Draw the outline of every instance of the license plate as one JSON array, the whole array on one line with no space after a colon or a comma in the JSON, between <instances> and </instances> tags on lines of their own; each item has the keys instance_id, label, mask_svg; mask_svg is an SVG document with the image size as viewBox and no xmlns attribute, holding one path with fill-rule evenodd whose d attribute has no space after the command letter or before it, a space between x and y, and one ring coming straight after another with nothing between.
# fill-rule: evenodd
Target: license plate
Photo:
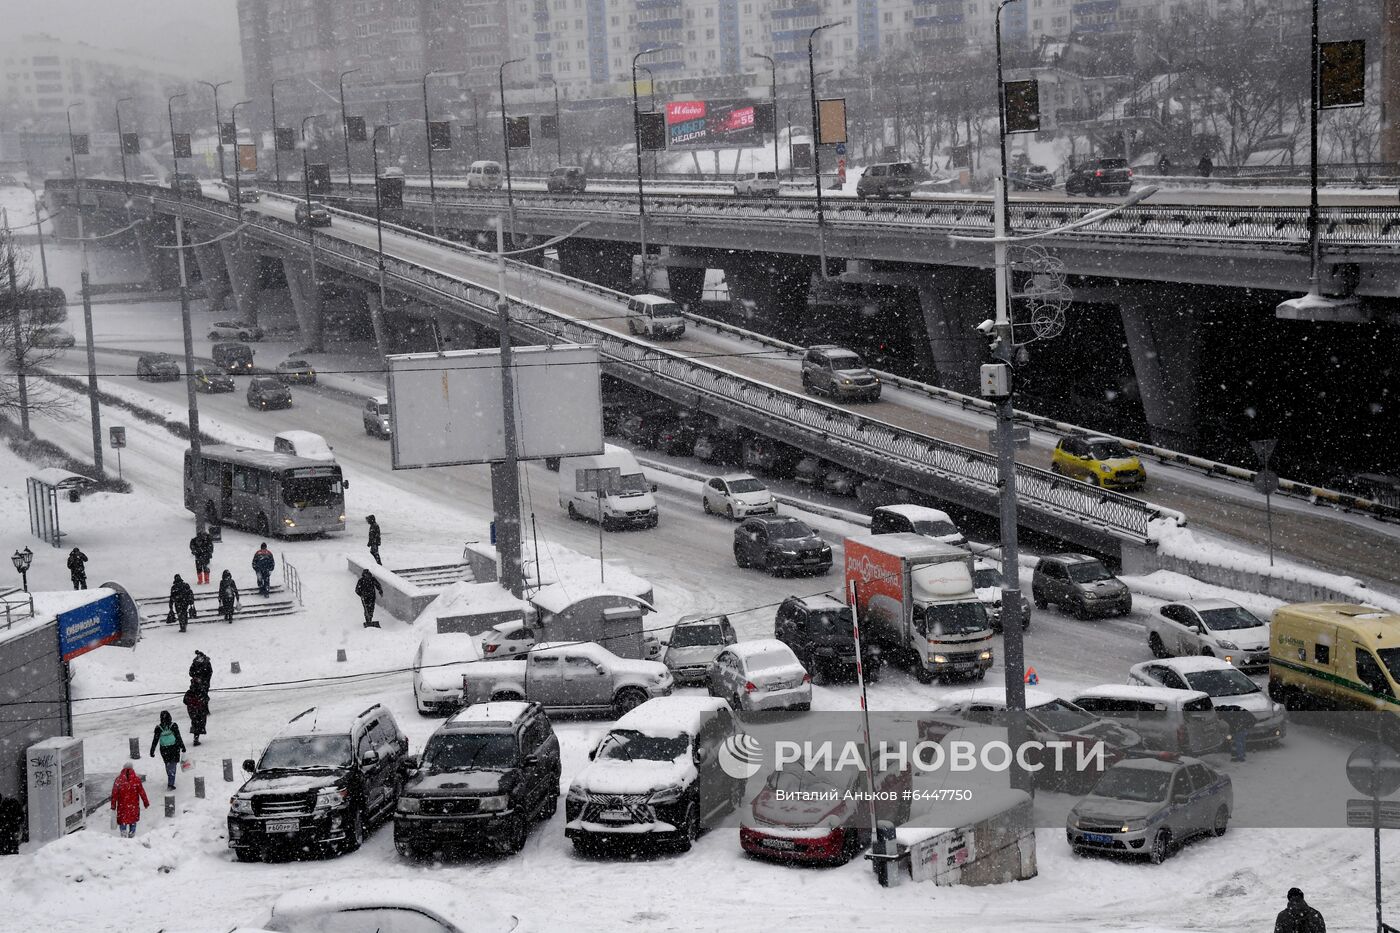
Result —
<instances>
[{"instance_id":1,"label":"license plate","mask_svg":"<svg viewBox=\"0 0 1400 933\"><path fill-rule=\"evenodd\" d=\"M820 562L820 557L813 556L803 557L803 563L815 564Z\"/></svg>"},{"instance_id":2,"label":"license plate","mask_svg":"<svg viewBox=\"0 0 1400 933\"><path fill-rule=\"evenodd\" d=\"M761 844L767 848L786 850L792 850L796 848L795 843L790 840L782 839L764 839Z\"/></svg>"},{"instance_id":3,"label":"license plate","mask_svg":"<svg viewBox=\"0 0 1400 933\"><path fill-rule=\"evenodd\" d=\"M1113 837L1101 834L1085 833L1082 838L1087 842L1097 844L1110 845L1114 842Z\"/></svg>"},{"instance_id":4,"label":"license plate","mask_svg":"<svg viewBox=\"0 0 1400 933\"><path fill-rule=\"evenodd\" d=\"M277 820L269 821L264 825L265 832L272 833L287 833L296 832L299 828L299 820L295 819L289 819L287 820Z\"/></svg>"},{"instance_id":5,"label":"license plate","mask_svg":"<svg viewBox=\"0 0 1400 933\"><path fill-rule=\"evenodd\" d=\"M461 824L455 821L435 821L430 824L432 832L439 834L459 834L466 828Z\"/></svg>"},{"instance_id":6,"label":"license plate","mask_svg":"<svg viewBox=\"0 0 1400 933\"><path fill-rule=\"evenodd\" d=\"M599 815L599 820L607 822L630 822L632 818L631 814L628 810L622 809L604 809Z\"/></svg>"}]
</instances>

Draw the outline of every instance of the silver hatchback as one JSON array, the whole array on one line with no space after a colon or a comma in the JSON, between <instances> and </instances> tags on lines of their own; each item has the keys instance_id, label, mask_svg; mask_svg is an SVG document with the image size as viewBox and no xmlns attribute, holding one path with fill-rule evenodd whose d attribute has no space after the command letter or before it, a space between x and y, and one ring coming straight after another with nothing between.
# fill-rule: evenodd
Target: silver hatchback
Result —
<instances>
[{"instance_id":1,"label":"silver hatchback","mask_svg":"<svg viewBox=\"0 0 1400 933\"><path fill-rule=\"evenodd\" d=\"M1230 778L1195 758L1166 756L1159 758L1134 758L1121 761L1106 770L1091 792L1069 812L1066 828L1067 841L1076 855L1091 851L1146 857L1154 864L1159 864L1187 841L1201 835L1225 835L1233 805L1233 792Z\"/></svg>"}]
</instances>

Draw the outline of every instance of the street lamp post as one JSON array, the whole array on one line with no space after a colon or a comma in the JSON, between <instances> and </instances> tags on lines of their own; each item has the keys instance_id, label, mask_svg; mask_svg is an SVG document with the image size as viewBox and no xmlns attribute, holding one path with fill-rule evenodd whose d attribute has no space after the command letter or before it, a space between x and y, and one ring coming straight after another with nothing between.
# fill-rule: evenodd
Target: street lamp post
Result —
<instances>
[{"instance_id":1,"label":"street lamp post","mask_svg":"<svg viewBox=\"0 0 1400 933\"><path fill-rule=\"evenodd\" d=\"M251 104L251 100L235 102L231 109L231 124L233 131L233 141L235 160L235 174L234 195L235 209L240 218L242 213L241 182L241 170L237 126L236 118L237 110L240 106Z\"/></svg>"},{"instance_id":2,"label":"street lamp post","mask_svg":"<svg viewBox=\"0 0 1400 933\"><path fill-rule=\"evenodd\" d=\"M655 113L655 90L656 84L654 72L645 65L639 65L638 69L647 74L649 81L649 108L648 112ZM657 153L652 150L651 157L651 176L654 181L658 177L657 158Z\"/></svg>"},{"instance_id":3,"label":"street lamp post","mask_svg":"<svg viewBox=\"0 0 1400 933\"><path fill-rule=\"evenodd\" d=\"M840 22L831 22L814 27L809 33L807 44L809 67L809 91L812 127L811 132L811 150L814 178L816 185L816 217L818 232L819 257L821 276L825 280L828 276L824 235L824 208L820 172L819 152L820 132L818 125L818 111L815 87L816 77L814 65L814 38L820 31L840 25Z\"/></svg>"},{"instance_id":4,"label":"street lamp post","mask_svg":"<svg viewBox=\"0 0 1400 933\"><path fill-rule=\"evenodd\" d=\"M346 172L347 188L353 185L352 177L348 132L348 120L346 110L344 84L345 77L362 69L355 68L340 72L339 78L339 100L342 119L342 130L344 153L346 164Z\"/></svg>"},{"instance_id":5,"label":"street lamp post","mask_svg":"<svg viewBox=\"0 0 1400 933\"><path fill-rule=\"evenodd\" d=\"M640 51L633 56L631 73L632 93L632 110L634 129L640 248L640 269L641 287L644 292L648 286L648 257L646 237L646 223L642 166L642 144L640 128L637 83L638 61L640 57L660 51L660 47L651 47Z\"/></svg>"},{"instance_id":6,"label":"street lamp post","mask_svg":"<svg viewBox=\"0 0 1400 933\"><path fill-rule=\"evenodd\" d=\"M41 206L37 190L32 184L26 183L26 187L30 191L33 202L37 236L41 265L43 286L47 289L49 284L46 255L42 228L43 220L41 213Z\"/></svg>"},{"instance_id":7,"label":"street lamp post","mask_svg":"<svg viewBox=\"0 0 1400 933\"><path fill-rule=\"evenodd\" d=\"M99 480L104 478L100 407L98 393L90 288L90 273L88 251L86 242L80 178L77 165L71 118L72 107L83 106L80 102L68 105L66 112L78 232L81 250L81 289L84 314L88 387L93 446L93 459L95 471Z\"/></svg>"},{"instance_id":8,"label":"street lamp post","mask_svg":"<svg viewBox=\"0 0 1400 933\"><path fill-rule=\"evenodd\" d=\"M13 565L22 578L22 585L25 592L28 593L27 580L27 573L32 563L33 555L32 551L27 546L22 550L16 550L12 556L11 560Z\"/></svg>"},{"instance_id":9,"label":"street lamp post","mask_svg":"<svg viewBox=\"0 0 1400 933\"><path fill-rule=\"evenodd\" d=\"M556 165L561 167L563 163L562 152L562 126L560 116L560 109L559 92L557 81L551 76L545 76L545 80L549 81L553 89L556 149Z\"/></svg>"},{"instance_id":10,"label":"street lamp post","mask_svg":"<svg viewBox=\"0 0 1400 933\"><path fill-rule=\"evenodd\" d=\"M280 192L281 179L280 166L280 154L277 135L278 131L276 96L275 88L278 83L292 80L288 78L279 78L272 81L270 85L271 113L271 119L273 130L273 146L274 168L275 189Z\"/></svg>"},{"instance_id":11,"label":"street lamp post","mask_svg":"<svg viewBox=\"0 0 1400 933\"><path fill-rule=\"evenodd\" d=\"M195 477L202 476L202 453L197 389L195 381L192 325L189 300L188 275L185 252L184 220L182 211L177 211L175 217L176 251L179 274L179 289L190 448L190 469ZM175 176L179 174L176 154L173 116L173 100L187 97L183 92L168 97L168 111ZM196 533L205 531L209 507L201 508L197 502L194 510ZM184 192L177 176L173 186L177 200L183 201Z\"/></svg>"},{"instance_id":12,"label":"street lamp post","mask_svg":"<svg viewBox=\"0 0 1400 933\"><path fill-rule=\"evenodd\" d=\"M123 184L125 193L129 196L130 192L123 132L122 127L120 104L124 102L131 102L135 99L131 97L123 97L116 101L114 107L115 112L118 138L118 146L121 164Z\"/></svg>"},{"instance_id":13,"label":"street lamp post","mask_svg":"<svg viewBox=\"0 0 1400 933\"><path fill-rule=\"evenodd\" d=\"M523 57L502 62L498 70L498 78L500 98L503 142L507 195L507 202L512 234L514 234L513 193L510 156L510 146L504 82L504 71L507 66L524 61Z\"/></svg>"},{"instance_id":14,"label":"street lamp post","mask_svg":"<svg viewBox=\"0 0 1400 933\"><path fill-rule=\"evenodd\" d=\"M310 296L313 305L312 310L313 319L321 320L320 295L317 271L315 229L311 223L311 212L312 204L307 151L307 122L323 115L318 113L305 116L301 122L301 142L303 169L303 181L306 209L310 282Z\"/></svg>"},{"instance_id":15,"label":"street lamp post","mask_svg":"<svg viewBox=\"0 0 1400 933\"><path fill-rule=\"evenodd\" d=\"M429 78L434 75L436 71L427 71L422 78L422 92L423 114L425 129L426 154L430 194L431 227L434 237L439 235L435 198L435 180L433 160L433 142L432 137L427 86ZM376 170L376 191L378 185L377 174Z\"/></svg>"},{"instance_id":16,"label":"street lamp post","mask_svg":"<svg viewBox=\"0 0 1400 933\"><path fill-rule=\"evenodd\" d=\"M775 61L771 56L760 53L754 53L754 57L762 59L768 62L770 68L771 90L771 102L773 117L773 143L774 165L774 178L778 178L779 160L779 151L777 125L777 111L778 101L777 96L776 65Z\"/></svg>"},{"instance_id":17,"label":"street lamp post","mask_svg":"<svg viewBox=\"0 0 1400 933\"><path fill-rule=\"evenodd\" d=\"M371 138L372 164L374 174L375 216L377 251L378 310L371 318L379 353L383 356L387 350L383 322L386 304L385 265L383 239L381 181L379 167L379 156L378 152L379 134L376 129ZM384 124L384 136L387 144L392 124Z\"/></svg>"},{"instance_id":18,"label":"street lamp post","mask_svg":"<svg viewBox=\"0 0 1400 933\"><path fill-rule=\"evenodd\" d=\"M216 83L201 80L197 82L210 88L212 92L216 119L216 129L217 150L221 180L226 182L221 114L218 98L218 89L232 82L228 80Z\"/></svg>"}]
</instances>

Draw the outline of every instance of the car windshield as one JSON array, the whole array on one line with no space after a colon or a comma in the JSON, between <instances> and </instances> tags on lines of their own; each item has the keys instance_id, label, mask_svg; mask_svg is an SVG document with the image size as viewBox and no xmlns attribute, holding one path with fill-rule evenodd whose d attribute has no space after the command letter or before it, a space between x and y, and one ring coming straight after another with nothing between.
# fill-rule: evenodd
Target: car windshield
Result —
<instances>
[{"instance_id":1,"label":"car windshield","mask_svg":"<svg viewBox=\"0 0 1400 933\"><path fill-rule=\"evenodd\" d=\"M1264 622L1243 607L1233 606L1224 608L1201 610L1200 614L1208 629L1213 631L1236 630L1263 627Z\"/></svg>"},{"instance_id":2,"label":"car windshield","mask_svg":"<svg viewBox=\"0 0 1400 933\"><path fill-rule=\"evenodd\" d=\"M309 364L304 360L287 360L281 365L285 368L292 369L305 369L309 368Z\"/></svg>"},{"instance_id":3,"label":"car windshield","mask_svg":"<svg viewBox=\"0 0 1400 933\"><path fill-rule=\"evenodd\" d=\"M955 535L959 533L957 528L951 521L939 520L919 520L912 523L916 533L931 536L938 536Z\"/></svg>"},{"instance_id":4,"label":"car windshield","mask_svg":"<svg viewBox=\"0 0 1400 933\"><path fill-rule=\"evenodd\" d=\"M989 628L985 609L979 601L947 604L931 607L924 611L923 617L926 623L926 637L932 638L936 637L969 634Z\"/></svg>"},{"instance_id":5,"label":"car windshield","mask_svg":"<svg viewBox=\"0 0 1400 933\"><path fill-rule=\"evenodd\" d=\"M423 767L430 772L461 771L471 769L491 769L502 770L514 767L518 761L517 748L513 735L506 733L469 734L448 732L435 735L427 743L422 760Z\"/></svg>"},{"instance_id":6,"label":"car windshield","mask_svg":"<svg viewBox=\"0 0 1400 933\"><path fill-rule=\"evenodd\" d=\"M852 618L849 609L843 609L838 612L823 612L817 613L812 617L811 626L815 635L819 637L830 637L845 636L850 637L853 633Z\"/></svg>"},{"instance_id":7,"label":"car windshield","mask_svg":"<svg viewBox=\"0 0 1400 933\"><path fill-rule=\"evenodd\" d=\"M890 175L905 177L913 174L913 165L905 163L900 163L890 166Z\"/></svg>"},{"instance_id":8,"label":"car windshield","mask_svg":"<svg viewBox=\"0 0 1400 933\"><path fill-rule=\"evenodd\" d=\"M1241 696L1260 692L1259 686L1250 678L1235 668L1225 668L1199 671L1186 673L1184 676L1190 688L1207 694L1212 697Z\"/></svg>"},{"instance_id":9,"label":"car windshield","mask_svg":"<svg viewBox=\"0 0 1400 933\"><path fill-rule=\"evenodd\" d=\"M689 750L690 738L685 732L675 736L650 736L636 730L626 729L614 729L606 737L597 757L606 760L632 760L671 761L685 756Z\"/></svg>"},{"instance_id":10,"label":"car windshield","mask_svg":"<svg viewBox=\"0 0 1400 933\"><path fill-rule=\"evenodd\" d=\"M852 352L844 352L842 353L831 353L827 355L831 363L833 368L839 370L847 370L864 368L860 357L856 354Z\"/></svg>"},{"instance_id":11,"label":"car windshield","mask_svg":"<svg viewBox=\"0 0 1400 933\"><path fill-rule=\"evenodd\" d=\"M1000 587L1002 583L1001 573L997 570L988 568L974 571L974 587L979 588Z\"/></svg>"},{"instance_id":12,"label":"car windshield","mask_svg":"<svg viewBox=\"0 0 1400 933\"><path fill-rule=\"evenodd\" d=\"M338 477L310 477L286 478L282 480L283 497L286 504L298 508L335 505L339 503L342 492L341 482Z\"/></svg>"},{"instance_id":13,"label":"car windshield","mask_svg":"<svg viewBox=\"0 0 1400 933\"><path fill-rule=\"evenodd\" d=\"M1125 459L1134 456L1123 444L1115 440L1101 440L1090 443L1091 456L1097 460Z\"/></svg>"},{"instance_id":14,"label":"car windshield","mask_svg":"<svg viewBox=\"0 0 1400 933\"><path fill-rule=\"evenodd\" d=\"M500 172L500 168L494 164L483 166L482 172L485 174L497 174Z\"/></svg>"},{"instance_id":15,"label":"car windshield","mask_svg":"<svg viewBox=\"0 0 1400 933\"><path fill-rule=\"evenodd\" d=\"M1098 560L1092 560L1068 564L1066 568L1070 580L1075 583L1088 583L1113 579L1112 575Z\"/></svg>"},{"instance_id":16,"label":"car windshield","mask_svg":"<svg viewBox=\"0 0 1400 933\"><path fill-rule=\"evenodd\" d=\"M757 178L761 180L772 180L776 179L776 173L767 171L757 173Z\"/></svg>"},{"instance_id":17,"label":"car windshield","mask_svg":"<svg viewBox=\"0 0 1400 933\"><path fill-rule=\"evenodd\" d=\"M644 494L650 490L644 475L640 473L621 474L619 495L626 497L632 497Z\"/></svg>"},{"instance_id":18,"label":"car windshield","mask_svg":"<svg viewBox=\"0 0 1400 933\"><path fill-rule=\"evenodd\" d=\"M275 379L265 378L260 378L252 381L251 384L255 391L267 391L274 392L282 388L282 384Z\"/></svg>"},{"instance_id":19,"label":"car windshield","mask_svg":"<svg viewBox=\"0 0 1400 933\"><path fill-rule=\"evenodd\" d=\"M678 306L670 302L656 303L645 305L645 313L653 317L674 317L680 314Z\"/></svg>"},{"instance_id":20,"label":"car windshield","mask_svg":"<svg viewBox=\"0 0 1400 933\"><path fill-rule=\"evenodd\" d=\"M349 766L352 756L352 746L348 735L314 735L278 738L271 741L258 762L258 771L272 770L337 769Z\"/></svg>"},{"instance_id":21,"label":"car windshield","mask_svg":"<svg viewBox=\"0 0 1400 933\"><path fill-rule=\"evenodd\" d=\"M1094 796L1141 802L1156 802L1165 800L1171 777L1171 772L1131 767L1114 767L1105 772L1092 791Z\"/></svg>"},{"instance_id":22,"label":"car windshield","mask_svg":"<svg viewBox=\"0 0 1400 933\"><path fill-rule=\"evenodd\" d=\"M1094 716L1067 702L1057 698L1045 704L1036 706L1031 709L1032 715L1053 731L1062 733L1073 732L1089 727L1097 721Z\"/></svg>"},{"instance_id":23,"label":"car windshield","mask_svg":"<svg viewBox=\"0 0 1400 933\"><path fill-rule=\"evenodd\" d=\"M763 492L766 488L763 483L756 479L750 478L729 481L728 485L731 492L737 493Z\"/></svg>"},{"instance_id":24,"label":"car windshield","mask_svg":"<svg viewBox=\"0 0 1400 933\"><path fill-rule=\"evenodd\" d=\"M678 648L719 645L725 644L725 640L722 627L717 623L689 624L677 626L671 635L670 646Z\"/></svg>"},{"instance_id":25,"label":"car windshield","mask_svg":"<svg viewBox=\"0 0 1400 933\"><path fill-rule=\"evenodd\" d=\"M793 800L800 800L805 797L846 790L850 783L850 779L825 771L817 771L785 768L771 773L766 783L768 788Z\"/></svg>"},{"instance_id":26,"label":"car windshield","mask_svg":"<svg viewBox=\"0 0 1400 933\"><path fill-rule=\"evenodd\" d=\"M810 538L815 533L804 523L795 519L790 519L783 521L769 524L770 537L775 540Z\"/></svg>"}]
</instances>

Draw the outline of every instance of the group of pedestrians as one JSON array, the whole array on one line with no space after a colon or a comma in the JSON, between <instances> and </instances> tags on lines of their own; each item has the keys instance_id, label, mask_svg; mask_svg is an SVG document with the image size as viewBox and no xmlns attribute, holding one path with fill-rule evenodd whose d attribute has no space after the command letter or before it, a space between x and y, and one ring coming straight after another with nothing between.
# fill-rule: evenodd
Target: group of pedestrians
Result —
<instances>
[{"instance_id":1,"label":"group of pedestrians","mask_svg":"<svg viewBox=\"0 0 1400 933\"><path fill-rule=\"evenodd\" d=\"M178 624L180 632L186 632L188 621L198 615L194 589L177 573L173 578L168 599L167 623ZM211 583L211 567L214 551L214 541L207 532L199 532L190 541L189 548L195 562L196 585L207 585ZM219 615L226 622L231 624L236 610L241 604L240 591L231 571L224 569L217 586L217 602ZM251 565L256 577L259 594L264 597L270 596L271 575L276 566L276 561L266 542L262 542L253 556ZM75 547L74 554L82 557L77 567L81 568L86 559ZM70 571L75 565L75 557L70 554L69 563ZM78 571L74 570L74 587L78 588ZM85 573L81 583L86 586Z\"/></svg>"}]
</instances>

